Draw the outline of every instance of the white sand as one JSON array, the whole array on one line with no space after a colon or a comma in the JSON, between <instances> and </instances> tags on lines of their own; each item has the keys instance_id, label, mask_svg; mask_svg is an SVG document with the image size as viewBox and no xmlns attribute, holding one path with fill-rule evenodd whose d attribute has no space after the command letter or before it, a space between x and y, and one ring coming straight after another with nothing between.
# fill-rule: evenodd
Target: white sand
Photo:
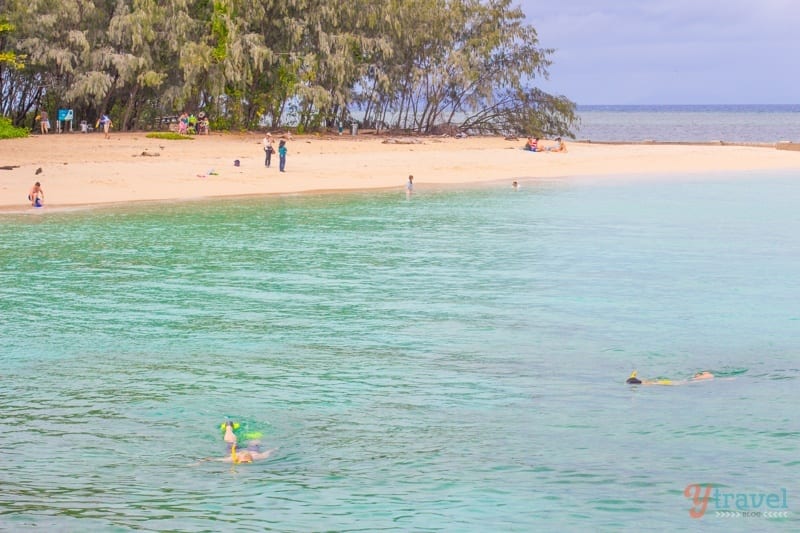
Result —
<instances>
[{"instance_id":1,"label":"white sand","mask_svg":"<svg viewBox=\"0 0 800 533\"><path fill-rule=\"evenodd\" d=\"M420 138L420 144L383 144L384 138L371 135L347 136L296 136L288 142L287 173L279 173L277 153L273 155L272 168L265 168L261 134L217 134L180 141L149 139L142 133L114 133L108 141L99 133L70 133L0 141L0 165L19 165L12 170L0 170L0 210L13 211L29 208L25 197L35 181L41 181L48 208L150 200L163 200L312 191L403 187L409 174L413 174L417 192L438 184L458 184L535 179L589 179L608 182L620 179L678 179L698 173L721 176L733 172L765 170L800 170L800 152L753 146L665 145L608 145L568 143L568 153L532 153L521 150L524 140L508 141L501 138ZM218 175L207 175L212 168ZM242 165L234 167L237 158Z\"/></svg>"}]
</instances>

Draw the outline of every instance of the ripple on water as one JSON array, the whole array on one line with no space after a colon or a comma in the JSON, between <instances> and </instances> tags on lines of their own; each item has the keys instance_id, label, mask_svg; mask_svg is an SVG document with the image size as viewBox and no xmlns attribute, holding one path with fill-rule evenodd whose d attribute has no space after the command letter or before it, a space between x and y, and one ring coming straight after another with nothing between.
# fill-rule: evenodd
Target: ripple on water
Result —
<instances>
[{"instance_id":1,"label":"ripple on water","mask_svg":"<svg viewBox=\"0 0 800 533\"><path fill-rule=\"evenodd\" d=\"M9 460L0 461L0 523L13 529L312 531L321 530L618 530L642 523L683 530L691 526L684 486L704 481L739 491L792 488L797 472L796 308L800 288L793 280L800 264L794 181L763 177L758 183L760 203L752 203L753 185L745 180L601 187L528 183L517 193L499 187L466 191L422 191L410 202L393 193L270 198L48 214L44 217L5 216L0 226L0 335L2 342L0 445ZM240 420L278 451L269 462L235 466L202 459L222 457L219 424L229 416ZM686 379L699 369L713 370L721 380L684 386L629 388L622 382L634 367L643 375Z\"/></svg>"}]
</instances>

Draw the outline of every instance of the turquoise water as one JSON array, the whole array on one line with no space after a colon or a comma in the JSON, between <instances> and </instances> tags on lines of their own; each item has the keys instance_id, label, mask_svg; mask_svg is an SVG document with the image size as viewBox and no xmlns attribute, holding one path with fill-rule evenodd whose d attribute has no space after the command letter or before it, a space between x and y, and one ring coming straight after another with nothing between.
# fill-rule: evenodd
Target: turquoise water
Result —
<instances>
[{"instance_id":1,"label":"turquoise water","mask_svg":"<svg viewBox=\"0 0 800 533\"><path fill-rule=\"evenodd\" d=\"M466 190L421 191L409 201L394 192L264 198L0 216L0 451L0 527L12 530L291 531L557 531L798 529L800 327L799 183L791 176L752 175L734 179L608 185L524 182L518 193L503 186ZM788 492L788 518L720 518L712 512L694 521L684 489L689 483L711 483L728 493ZM225 454L218 425L229 416L264 434L264 445L279 449L268 461L239 466L199 460ZM684 379L705 368L725 379L673 387L628 387L623 382L634 367L642 376Z\"/></svg>"}]
</instances>

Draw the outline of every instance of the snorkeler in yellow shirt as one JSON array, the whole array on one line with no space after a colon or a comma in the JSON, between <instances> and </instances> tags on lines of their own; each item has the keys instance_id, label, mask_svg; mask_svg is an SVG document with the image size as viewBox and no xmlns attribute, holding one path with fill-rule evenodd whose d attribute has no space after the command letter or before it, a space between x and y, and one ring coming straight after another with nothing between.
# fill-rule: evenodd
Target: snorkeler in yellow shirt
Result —
<instances>
[{"instance_id":1,"label":"snorkeler in yellow shirt","mask_svg":"<svg viewBox=\"0 0 800 533\"><path fill-rule=\"evenodd\" d=\"M667 379L658 379L654 380L640 379L636 376L638 371L634 370L626 381L626 384L639 385L637 384L646 385L666 385L664 386L680 385L692 382L709 380L715 378L714 374L708 371L697 372L693 377L688 380L682 380L678 381Z\"/></svg>"}]
</instances>

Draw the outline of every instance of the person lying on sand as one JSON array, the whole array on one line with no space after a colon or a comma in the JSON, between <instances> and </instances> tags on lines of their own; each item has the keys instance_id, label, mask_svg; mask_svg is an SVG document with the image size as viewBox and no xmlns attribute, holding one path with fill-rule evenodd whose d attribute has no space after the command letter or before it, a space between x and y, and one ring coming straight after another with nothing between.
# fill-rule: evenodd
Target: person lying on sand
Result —
<instances>
[{"instance_id":1,"label":"person lying on sand","mask_svg":"<svg viewBox=\"0 0 800 533\"><path fill-rule=\"evenodd\" d=\"M669 386L674 385L680 385L692 382L714 379L714 374L708 371L697 372L693 377L688 380L679 380L677 381L668 379L644 380L637 378L637 371L634 370L626 381L626 384L639 385L637 384L646 385L665 385Z\"/></svg>"},{"instance_id":2,"label":"person lying on sand","mask_svg":"<svg viewBox=\"0 0 800 533\"><path fill-rule=\"evenodd\" d=\"M536 152L539 151L538 143L539 139L537 138L528 137L523 149L526 151Z\"/></svg>"}]
</instances>

